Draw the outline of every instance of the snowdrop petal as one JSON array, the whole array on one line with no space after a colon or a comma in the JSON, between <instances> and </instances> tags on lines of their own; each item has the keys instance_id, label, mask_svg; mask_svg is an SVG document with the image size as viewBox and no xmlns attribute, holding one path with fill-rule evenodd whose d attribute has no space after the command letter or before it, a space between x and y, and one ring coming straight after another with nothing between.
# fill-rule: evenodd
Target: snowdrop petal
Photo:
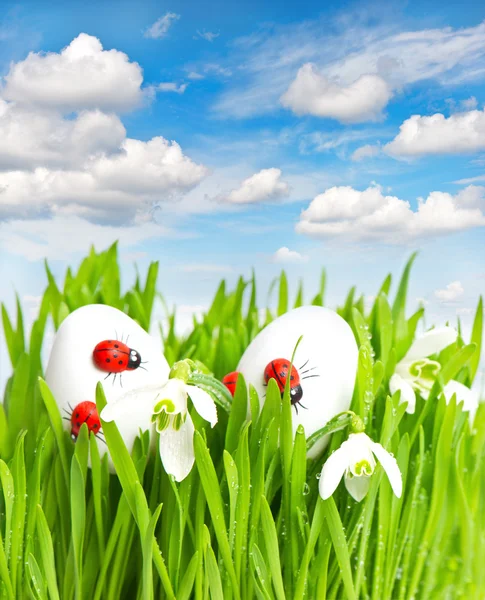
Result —
<instances>
[{"instance_id":1,"label":"snowdrop petal","mask_svg":"<svg viewBox=\"0 0 485 600\"><path fill-rule=\"evenodd\" d=\"M401 391L401 401L409 403L407 405L406 412L412 414L415 412L416 398L415 392L409 382L399 375L395 373L390 379L389 384L390 391L392 395L399 390Z\"/></svg>"},{"instance_id":2,"label":"snowdrop petal","mask_svg":"<svg viewBox=\"0 0 485 600\"><path fill-rule=\"evenodd\" d=\"M364 476L359 477L345 477L345 485L347 490L354 499L359 502L365 497L369 489L370 483L370 477Z\"/></svg>"},{"instance_id":3,"label":"snowdrop petal","mask_svg":"<svg viewBox=\"0 0 485 600\"><path fill-rule=\"evenodd\" d=\"M148 387L131 390L115 401L106 405L100 414L101 419L107 422L115 421L118 426L123 422L132 420L136 416L136 421L147 422L147 428L150 423L151 415L159 392L164 386L150 386Z\"/></svg>"},{"instance_id":4,"label":"snowdrop petal","mask_svg":"<svg viewBox=\"0 0 485 600\"><path fill-rule=\"evenodd\" d=\"M463 408L465 411L469 411L469 418L470 424L472 424L479 404L479 396L477 391L469 388L457 381L451 380L444 388L443 392L447 403L449 403L452 397L456 394L456 399L457 403L463 402Z\"/></svg>"},{"instance_id":5,"label":"snowdrop petal","mask_svg":"<svg viewBox=\"0 0 485 600\"><path fill-rule=\"evenodd\" d=\"M403 360L406 361L414 361L421 358L427 357L433 354L441 352L445 348L456 341L458 334L454 328L448 327L441 327L439 328L434 328L415 340Z\"/></svg>"},{"instance_id":6,"label":"snowdrop petal","mask_svg":"<svg viewBox=\"0 0 485 600\"><path fill-rule=\"evenodd\" d=\"M162 462L166 472L174 477L179 482L186 478L193 466L195 459L193 442L194 426L191 418L188 413L186 419L178 431L170 426L161 433L159 437L159 449Z\"/></svg>"},{"instance_id":7,"label":"snowdrop petal","mask_svg":"<svg viewBox=\"0 0 485 600\"><path fill-rule=\"evenodd\" d=\"M371 448L377 458L381 464L387 475L392 488L395 495L400 499L402 492L402 475L396 460L393 456L385 450L381 444L373 442Z\"/></svg>"},{"instance_id":8,"label":"snowdrop petal","mask_svg":"<svg viewBox=\"0 0 485 600\"><path fill-rule=\"evenodd\" d=\"M344 442L327 460L323 466L319 482L319 491L320 495L324 500L329 498L333 493L337 487L345 471L349 464L348 447L348 442Z\"/></svg>"},{"instance_id":9,"label":"snowdrop petal","mask_svg":"<svg viewBox=\"0 0 485 600\"><path fill-rule=\"evenodd\" d=\"M464 402L464 410L468 411L477 409L479 401L478 393L459 382L455 380L450 380L444 388L443 392L447 403L449 403L453 395L456 394L456 399L457 403Z\"/></svg>"},{"instance_id":10,"label":"snowdrop petal","mask_svg":"<svg viewBox=\"0 0 485 600\"><path fill-rule=\"evenodd\" d=\"M166 399L172 401L175 410L167 412L180 413L184 413L187 409L187 397L186 384L181 379L173 378L168 380L168 381L160 392L157 402L162 402Z\"/></svg>"},{"instance_id":11,"label":"snowdrop petal","mask_svg":"<svg viewBox=\"0 0 485 600\"><path fill-rule=\"evenodd\" d=\"M193 403L195 408L200 415L214 427L218 419L216 406L210 394L196 386L190 385L185 385L186 389Z\"/></svg>"}]
</instances>

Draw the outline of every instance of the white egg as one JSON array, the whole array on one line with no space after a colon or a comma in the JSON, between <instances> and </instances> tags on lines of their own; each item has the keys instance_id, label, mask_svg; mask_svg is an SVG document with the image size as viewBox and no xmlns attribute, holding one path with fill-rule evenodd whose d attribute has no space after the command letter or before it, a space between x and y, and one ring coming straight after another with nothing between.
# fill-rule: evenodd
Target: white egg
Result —
<instances>
[{"instance_id":1,"label":"white egg","mask_svg":"<svg viewBox=\"0 0 485 600\"><path fill-rule=\"evenodd\" d=\"M325 307L307 306L294 309L276 319L261 331L247 348L236 370L243 374L247 383L253 385L257 391L262 406L266 392L264 373L266 366L274 360L282 358L290 362L298 339L303 336L295 355L294 365L297 369L301 381L302 395L300 402L292 406L292 417L294 433L299 424L303 425L307 437L323 427L331 418L350 407L355 383L358 357L358 348L351 328L346 321L335 312ZM314 458L325 446L329 439L327 435L311 449L309 456Z\"/></svg>"},{"instance_id":2,"label":"white egg","mask_svg":"<svg viewBox=\"0 0 485 600\"><path fill-rule=\"evenodd\" d=\"M64 417L69 417L74 407L85 400L96 402L96 385L101 380L105 392L107 403L113 402L128 392L157 384L164 385L168 379L169 367L158 342L122 311L106 305L87 305L76 310L63 321L56 335L48 362L45 378ZM97 344L106 340L124 342L129 348L137 351L141 357L142 365L132 370L127 370L115 376L97 367L93 359L93 352ZM150 427L145 415L137 412L137 397L133 395L133 408L128 417L116 424L130 452L140 429L145 430ZM106 445L98 439L98 446L102 456L106 451ZM65 419L66 429L71 429L71 422Z\"/></svg>"}]
</instances>

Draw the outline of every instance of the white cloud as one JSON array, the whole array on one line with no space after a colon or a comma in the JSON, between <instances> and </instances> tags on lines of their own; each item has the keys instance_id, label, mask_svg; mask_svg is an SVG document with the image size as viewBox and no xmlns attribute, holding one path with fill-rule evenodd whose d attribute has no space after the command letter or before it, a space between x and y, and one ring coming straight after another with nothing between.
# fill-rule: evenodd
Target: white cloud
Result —
<instances>
[{"instance_id":1,"label":"white cloud","mask_svg":"<svg viewBox=\"0 0 485 600\"><path fill-rule=\"evenodd\" d=\"M470 97L470 98L462 100L461 103L461 107L465 110L473 110L477 108L478 104L477 99L473 96Z\"/></svg>"},{"instance_id":2,"label":"white cloud","mask_svg":"<svg viewBox=\"0 0 485 600\"><path fill-rule=\"evenodd\" d=\"M219 37L220 33L218 33L207 31L202 31L197 30L197 36L200 38L212 43L217 37Z\"/></svg>"},{"instance_id":3,"label":"white cloud","mask_svg":"<svg viewBox=\"0 0 485 600\"><path fill-rule=\"evenodd\" d=\"M376 156L380 153L380 146L367 144L367 145L362 146L357 149L352 153L351 158L352 161L359 162L365 159L372 158Z\"/></svg>"},{"instance_id":4,"label":"white cloud","mask_svg":"<svg viewBox=\"0 0 485 600\"><path fill-rule=\"evenodd\" d=\"M25 60L12 64L9 72L5 77L5 84L1 92L3 98L21 105L34 105L38 108L55 109L66 112L98 109L109 112L129 110L139 105L142 99L141 83L143 79L141 67L135 62L130 62L127 55L117 50L104 50L100 41L95 37L82 33L59 53L30 53Z\"/></svg>"},{"instance_id":5,"label":"white cloud","mask_svg":"<svg viewBox=\"0 0 485 600\"><path fill-rule=\"evenodd\" d=\"M289 185L285 182L281 181L281 170L276 168L264 169L248 178L244 180L238 188L232 190L223 200L235 204L245 204L254 203L277 199L288 195L290 190Z\"/></svg>"},{"instance_id":6,"label":"white cloud","mask_svg":"<svg viewBox=\"0 0 485 600\"><path fill-rule=\"evenodd\" d=\"M160 39L166 36L170 28L174 22L180 19L180 15L174 13L168 12L163 16L161 17L154 23L145 31L144 36L145 37L153 39Z\"/></svg>"},{"instance_id":7,"label":"white cloud","mask_svg":"<svg viewBox=\"0 0 485 600\"><path fill-rule=\"evenodd\" d=\"M356 241L377 241L392 244L398 244L473 228L485 226L485 188L470 186L464 189L454 196L445 192L432 191L426 199L419 198L417 210L412 209L409 202L393 196L384 195L380 186L373 186L361 191L347 187L334 187L317 196L301 214L299 222L296 227L296 232L317 238L341 238Z\"/></svg>"},{"instance_id":8,"label":"white cloud","mask_svg":"<svg viewBox=\"0 0 485 600\"><path fill-rule=\"evenodd\" d=\"M378 75L362 75L348 85L334 82L321 73L317 71L314 65L307 63L300 68L295 79L281 98L282 105L299 115L310 114L315 116L332 118L345 123L359 122L378 119L381 115L382 110L387 104L392 95L391 91L387 83Z\"/></svg>"},{"instance_id":9,"label":"white cloud","mask_svg":"<svg viewBox=\"0 0 485 600\"><path fill-rule=\"evenodd\" d=\"M292 251L287 247L282 247L276 251L272 257L272 262L276 263L287 264L299 264L304 263L309 261L309 256L303 255L296 251Z\"/></svg>"},{"instance_id":10,"label":"white cloud","mask_svg":"<svg viewBox=\"0 0 485 600\"><path fill-rule=\"evenodd\" d=\"M172 231L161 225L151 222L143 225L120 227L109 226L91 223L77 216L57 216L50 219L22 220L12 220L8 222L0 222L0 246L3 251L25 257L28 261L37 261L46 258L52 260L65 260L76 254L86 252L90 244L94 245L96 249L102 250L119 239L120 248L129 248L137 245L146 240L150 239L175 235Z\"/></svg>"},{"instance_id":11,"label":"white cloud","mask_svg":"<svg viewBox=\"0 0 485 600\"><path fill-rule=\"evenodd\" d=\"M243 118L276 110L279 106L279 98L285 93L301 66L313 62L322 76L344 88L351 85L364 74L380 76L392 90L400 90L403 86L419 81L434 80L441 85L454 84L460 79L471 81L483 78L485 58L485 23L462 29L448 27L404 32L395 19L386 22L384 17L369 26L360 13L340 15L334 20L323 19L290 25L282 25L260 30L235 42L229 65L239 76L235 85L225 91L214 106L215 114L239 118Z\"/></svg>"},{"instance_id":12,"label":"white cloud","mask_svg":"<svg viewBox=\"0 0 485 600\"><path fill-rule=\"evenodd\" d=\"M474 308L461 307L456 309L456 314L459 315L470 315L474 314L475 310Z\"/></svg>"},{"instance_id":13,"label":"white cloud","mask_svg":"<svg viewBox=\"0 0 485 600\"><path fill-rule=\"evenodd\" d=\"M185 156L177 143L168 141L160 136L146 142L125 138L118 153L88 157L77 169L57 170L39 167L30 172L12 171L0 174L0 217L20 216L24 218L46 213L79 215L87 218L115 222L132 222L140 210L146 210L155 203L172 200L200 182L208 172L204 166L195 163Z\"/></svg>"},{"instance_id":14,"label":"white cloud","mask_svg":"<svg viewBox=\"0 0 485 600\"><path fill-rule=\"evenodd\" d=\"M157 85L156 87L157 91L166 92L173 92L179 94L183 94L188 87L188 83L179 84L172 82L165 82Z\"/></svg>"},{"instance_id":15,"label":"white cloud","mask_svg":"<svg viewBox=\"0 0 485 600\"><path fill-rule=\"evenodd\" d=\"M119 152L126 135L125 128L117 116L103 113L97 110L82 112L74 118L66 119L56 112L48 111L41 111L5 102L0 97L0 170L16 170L33 169L40 166L55 168L66 168L74 166L85 161L87 157L92 158L100 153L109 154Z\"/></svg>"},{"instance_id":16,"label":"white cloud","mask_svg":"<svg viewBox=\"0 0 485 600\"><path fill-rule=\"evenodd\" d=\"M485 175L482 175L473 177L469 178L466 178L454 181L453 183L460 185L467 185L479 182L481 182L485 181Z\"/></svg>"},{"instance_id":17,"label":"white cloud","mask_svg":"<svg viewBox=\"0 0 485 600\"><path fill-rule=\"evenodd\" d=\"M400 132L394 140L384 146L384 150L391 155L406 157L410 157L428 154L447 154L472 152L485 149L485 108L483 111L475 110L454 114L447 118L442 113L437 113L431 116L414 115L404 121L400 127Z\"/></svg>"},{"instance_id":18,"label":"white cloud","mask_svg":"<svg viewBox=\"0 0 485 600\"><path fill-rule=\"evenodd\" d=\"M446 286L446 288L444 289L435 290L434 294L436 298L442 302L453 302L458 300L464 293L464 289L460 281L454 281Z\"/></svg>"}]
</instances>

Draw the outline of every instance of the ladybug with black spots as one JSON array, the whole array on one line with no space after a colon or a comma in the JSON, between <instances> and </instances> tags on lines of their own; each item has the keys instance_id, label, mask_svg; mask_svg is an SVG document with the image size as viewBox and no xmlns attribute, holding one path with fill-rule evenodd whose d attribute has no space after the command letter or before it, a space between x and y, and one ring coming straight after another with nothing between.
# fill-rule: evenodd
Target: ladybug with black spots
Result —
<instances>
[{"instance_id":1,"label":"ladybug with black spots","mask_svg":"<svg viewBox=\"0 0 485 600\"><path fill-rule=\"evenodd\" d=\"M222 382L227 388L233 397L234 397L236 388L237 381L239 373L239 372L236 371L226 374L222 380Z\"/></svg>"},{"instance_id":2,"label":"ladybug with black spots","mask_svg":"<svg viewBox=\"0 0 485 600\"><path fill-rule=\"evenodd\" d=\"M290 362L288 359L278 358L269 362L264 371L264 379L266 386L271 378L275 380L282 396L289 376ZM292 406L299 403L303 396L303 390L301 386L299 374L294 364L291 369L290 380L290 397Z\"/></svg>"},{"instance_id":3,"label":"ladybug with black spots","mask_svg":"<svg viewBox=\"0 0 485 600\"><path fill-rule=\"evenodd\" d=\"M101 431L101 425L95 402L89 401L83 401L75 406L72 410L70 418L71 426L71 438L75 441L77 440L82 424L85 422L90 433L94 433L97 437Z\"/></svg>"},{"instance_id":4,"label":"ladybug with black spots","mask_svg":"<svg viewBox=\"0 0 485 600\"><path fill-rule=\"evenodd\" d=\"M265 367L264 374L264 381L266 386L271 378L277 382L282 398L289 375L290 378L290 398L291 404L295 409L298 414L298 407L307 408L300 403L303 397L303 389L301 383L302 380L313 377L318 377L318 374L308 374L316 368L314 367L302 371L308 364L308 360L301 366L299 370L293 365L289 374L291 361L284 358L278 358L273 360Z\"/></svg>"},{"instance_id":5,"label":"ladybug with black spots","mask_svg":"<svg viewBox=\"0 0 485 600\"><path fill-rule=\"evenodd\" d=\"M104 340L96 345L93 351L93 359L96 366L101 370L108 372L108 377L113 373L116 380L116 375L128 371L132 371L141 367L142 369L142 361L140 353L123 342L118 340Z\"/></svg>"}]
</instances>

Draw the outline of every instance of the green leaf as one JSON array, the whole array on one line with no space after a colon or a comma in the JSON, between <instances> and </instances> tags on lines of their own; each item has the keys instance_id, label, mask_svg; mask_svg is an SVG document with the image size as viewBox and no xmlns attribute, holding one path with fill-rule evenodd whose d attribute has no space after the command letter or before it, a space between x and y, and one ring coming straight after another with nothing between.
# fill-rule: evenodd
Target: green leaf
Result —
<instances>
[{"instance_id":1,"label":"green leaf","mask_svg":"<svg viewBox=\"0 0 485 600\"><path fill-rule=\"evenodd\" d=\"M205 562L210 591L211 599L216 600L224 600L223 588L221 578L217 561L211 546L209 545L206 550Z\"/></svg>"},{"instance_id":2,"label":"green leaf","mask_svg":"<svg viewBox=\"0 0 485 600\"><path fill-rule=\"evenodd\" d=\"M471 340L476 346L476 351L470 358L469 362L470 372L470 383L473 383L479 366L482 346L483 324L483 297L480 297L477 308L472 328Z\"/></svg>"},{"instance_id":3,"label":"green leaf","mask_svg":"<svg viewBox=\"0 0 485 600\"><path fill-rule=\"evenodd\" d=\"M287 277L285 271L281 271L280 280L278 302L277 313L279 317L288 311L288 286Z\"/></svg>"},{"instance_id":4,"label":"green leaf","mask_svg":"<svg viewBox=\"0 0 485 600\"><path fill-rule=\"evenodd\" d=\"M154 596L153 591L153 572L152 568L153 554L153 542L155 533L155 529L162 509L162 504L159 504L151 517L146 530L143 542L143 600L152 600ZM145 497L143 490L140 484L137 483L137 497Z\"/></svg>"},{"instance_id":5,"label":"green leaf","mask_svg":"<svg viewBox=\"0 0 485 600\"><path fill-rule=\"evenodd\" d=\"M331 497L326 500L318 499L318 503L322 503L322 507L340 568L346 594L347 600L356 600L356 595L352 578L352 571L345 533L342 524L334 499Z\"/></svg>"},{"instance_id":6,"label":"green leaf","mask_svg":"<svg viewBox=\"0 0 485 600\"><path fill-rule=\"evenodd\" d=\"M194 450L197 467L211 516L221 555L233 586L233 591L237 599L241 598L238 591L239 586L231 556L231 552L224 517L223 503L217 476L213 463L206 445L199 432L196 430L194 436Z\"/></svg>"},{"instance_id":7,"label":"green leaf","mask_svg":"<svg viewBox=\"0 0 485 600\"><path fill-rule=\"evenodd\" d=\"M46 579L48 589L51 600L57 600L60 598L57 584L55 557L51 534L48 524L41 506L37 504L37 528L40 551L42 559L42 563Z\"/></svg>"},{"instance_id":8,"label":"green leaf","mask_svg":"<svg viewBox=\"0 0 485 600\"><path fill-rule=\"evenodd\" d=\"M261 523L267 554L274 590L277 600L284 600L286 597L283 583L279 549L277 533L272 513L266 498L262 495L261 500Z\"/></svg>"},{"instance_id":9,"label":"green leaf","mask_svg":"<svg viewBox=\"0 0 485 600\"><path fill-rule=\"evenodd\" d=\"M411 269L418 253L414 252L411 256L406 265L402 275L392 309L392 316L394 324L394 337L396 345L397 357L398 362L403 357L410 344L408 337L408 330L405 313L407 293Z\"/></svg>"}]
</instances>

